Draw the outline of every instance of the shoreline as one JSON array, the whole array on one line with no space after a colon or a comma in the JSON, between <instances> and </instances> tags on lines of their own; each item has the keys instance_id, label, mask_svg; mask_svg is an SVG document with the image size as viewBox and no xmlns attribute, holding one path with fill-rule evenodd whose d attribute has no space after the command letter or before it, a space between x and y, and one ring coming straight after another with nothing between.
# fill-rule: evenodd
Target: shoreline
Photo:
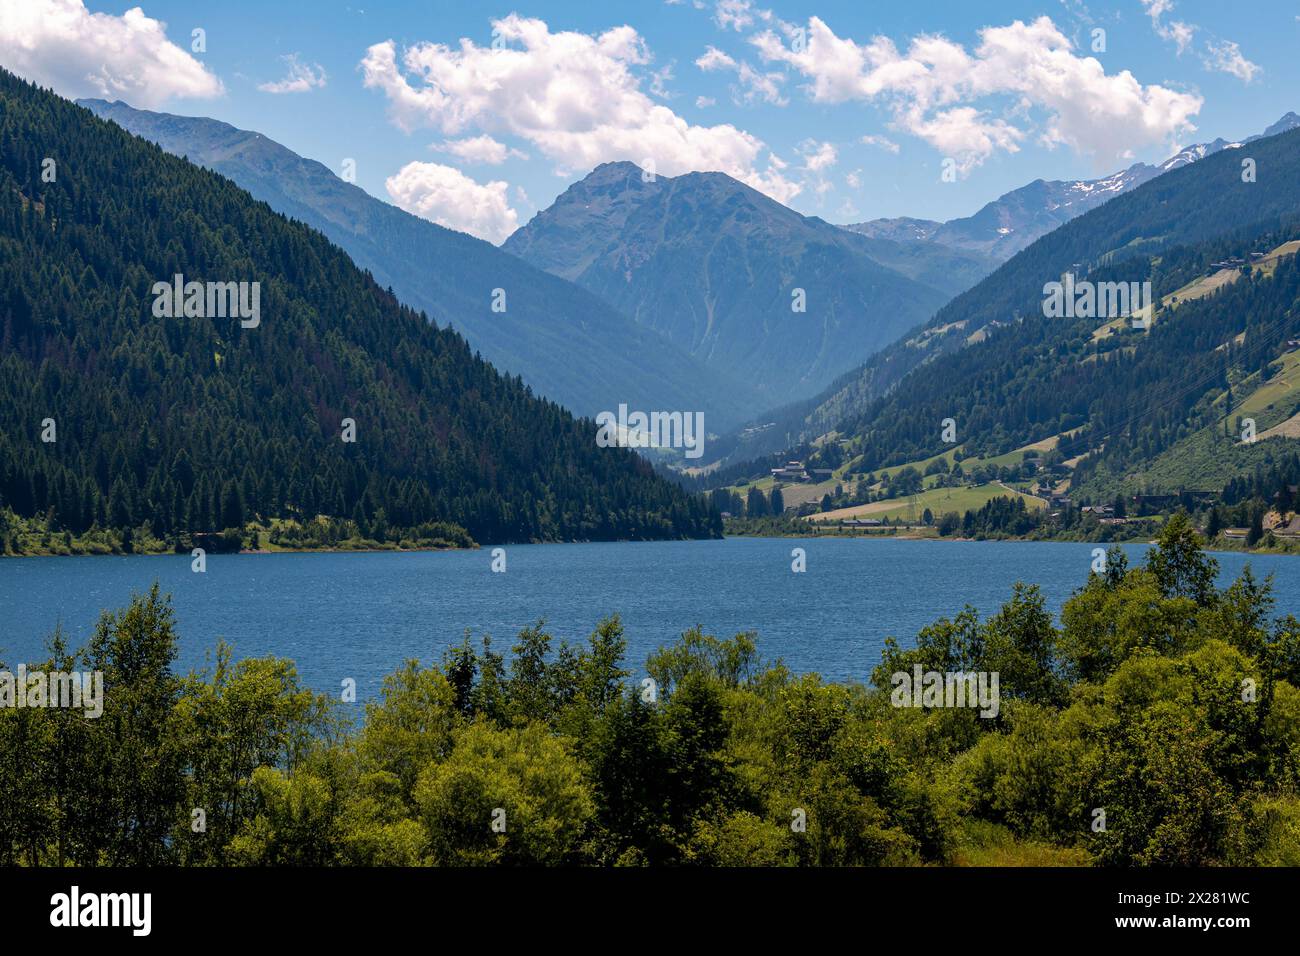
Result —
<instances>
[{"instance_id":1,"label":"shoreline","mask_svg":"<svg viewBox=\"0 0 1300 956\"><path fill-rule=\"evenodd\" d=\"M888 534L871 532L860 534L824 534L810 533L767 534L757 533L725 534L720 538L686 539L661 539L676 541L707 541L754 538L776 540L878 539L911 542L961 543L1022 543L1090 545L1109 548L1114 545L1150 545L1156 542L1154 538L1116 541L1078 540L1055 538L941 536L930 534ZM516 542L510 544L434 547L368 547L241 549L237 551L208 551L207 556L222 555L333 554L429 553L436 552L478 551L488 547L515 547L534 544L655 543L633 539L606 542L584 541ZM190 558L192 553L185 551L155 550L129 552L113 551L6 553L0 554L0 559L95 557L147 557L168 556ZM1203 544L1204 550L1211 553L1256 555L1286 557L1300 557L1300 550L1261 549L1225 547L1217 542Z\"/></svg>"},{"instance_id":2,"label":"shoreline","mask_svg":"<svg viewBox=\"0 0 1300 956\"><path fill-rule=\"evenodd\" d=\"M873 532L859 533L803 533L774 534L752 533L724 534L724 538L761 538L786 540L871 539L945 543L970 543L974 542L1003 543L1082 544L1108 548L1115 545L1143 544L1150 545L1155 543L1156 538L1136 538L1108 541L1060 538L1004 537L984 537L942 536L935 534L896 534ZM1213 553L1259 555L1285 557L1300 557L1300 548L1270 549L1225 546L1219 538L1214 542L1202 542L1203 550ZM1300 539L1296 543L1300 547Z\"/></svg>"},{"instance_id":3,"label":"shoreline","mask_svg":"<svg viewBox=\"0 0 1300 956\"><path fill-rule=\"evenodd\" d=\"M562 541L541 541L498 543L475 543L463 546L458 545L415 547L381 546L368 547L270 548L242 548L238 550L222 551L207 550L206 556L230 555L317 554L343 554L412 553L477 551L489 548L545 544L654 543L664 541L705 541L722 540L725 536L717 538L618 539L611 541L584 540ZM156 549L127 552L108 550L70 552L64 551L37 551L19 554L0 552L0 560L45 557L134 557L167 556L191 558L192 551Z\"/></svg>"},{"instance_id":4,"label":"shoreline","mask_svg":"<svg viewBox=\"0 0 1300 956\"><path fill-rule=\"evenodd\" d=\"M471 546L423 547L291 548L257 549L240 549L236 551L208 551L205 556L226 555L264 555L283 554L408 553L482 550L483 545L475 544ZM159 550L129 551L94 551L66 552L42 551L22 554L0 553L0 560L45 557L147 557L166 556L190 558L192 553L187 551Z\"/></svg>"}]
</instances>

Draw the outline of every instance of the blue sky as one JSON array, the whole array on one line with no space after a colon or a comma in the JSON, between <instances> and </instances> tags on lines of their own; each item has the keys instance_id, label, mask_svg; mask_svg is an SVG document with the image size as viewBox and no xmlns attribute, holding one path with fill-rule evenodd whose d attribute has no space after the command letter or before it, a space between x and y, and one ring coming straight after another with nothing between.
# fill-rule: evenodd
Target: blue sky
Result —
<instances>
[{"instance_id":1,"label":"blue sky","mask_svg":"<svg viewBox=\"0 0 1300 956\"><path fill-rule=\"evenodd\" d=\"M24 0L0 9L0 63L70 96L103 95L142 107L212 117L261 132L339 171L353 159L356 182L372 194L434 220L498 241L600 161L628 159L670 176L693 169L722 169L804 213L839 222L903 215L942 219L971 214L991 198L1034 179L1092 178L1138 160L1157 161L1191 141L1249 136L1300 105L1300 3L1264 0L1248 8L1188 0L937 2L698 0L453 2L225 2ZM202 28L206 49L194 52L192 30Z\"/></svg>"}]
</instances>

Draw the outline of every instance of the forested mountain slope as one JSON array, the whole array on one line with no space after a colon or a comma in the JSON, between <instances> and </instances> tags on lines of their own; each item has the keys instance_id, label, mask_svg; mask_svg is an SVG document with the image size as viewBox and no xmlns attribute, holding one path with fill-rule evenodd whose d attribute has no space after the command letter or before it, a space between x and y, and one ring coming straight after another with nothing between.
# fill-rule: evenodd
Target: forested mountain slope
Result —
<instances>
[{"instance_id":1,"label":"forested mountain slope","mask_svg":"<svg viewBox=\"0 0 1300 956\"><path fill-rule=\"evenodd\" d=\"M866 473L881 466L920 461L945 450L941 423L951 418L963 455L992 457L1051 438L1051 451L1042 462L1055 477L1048 483L1069 490L1076 500L1110 502L1117 493L1170 493L1191 489L1215 492L1234 476L1275 463L1297 444L1278 426L1300 411L1300 271L1296 256L1299 215L1271 231L1244 233L1171 250L1140 264L1160 303L1147 330L1092 318L1028 318L998 330L984 345L945 355L913 372L893 391L843 427L839 451L857 457L849 472ZM1136 272L1138 262L1092 272L1098 282ZM1240 257L1249 261L1241 266L1220 267L1215 264Z\"/></svg>"},{"instance_id":2,"label":"forested mountain slope","mask_svg":"<svg viewBox=\"0 0 1300 956\"><path fill-rule=\"evenodd\" d=\"M650 465L627 450L597 448L594 428L478 359L457 332L438 328L386 292L320 233L278 214L221 176L174 157L80 107L0 71L0 503L22 515L47 514L57 529L154 523L157 534L216 529L252 517L339 515L402 526L436 521L459 523L479 541L700 536L717 532L703 505L653 475ZM155 285L180 274L185 282L242 283L259 283L258 321L213 316L211 298L196 303L202 315L159 317ZM344 441L349 418L355 427L355 442Z\"/></svg>"},{"instance_id":3,"label":"forested mountain slope","mask_svg":"<svg viewBox=\"0 0 1300 956\"><path fill-rule=\"evenodd\" d=\"M1093 413L1075 378L1104 380L1115 371L1084 367L1062 356L1083 357L1088 350L1110 351L1118 341L1092 342L1097 322L1045 317L1044 286L1067 272L1094 281L1153 281L1156 298L1169 294L1220 259L1265 251L1293 236L1295 216L1300 215L1300 129L1253 142L1245 149L1224 151L1165 174L1062 226L1025 249L972 289L956 297L931 320L842 379L793 430L807 438L833 430L856 434L873 431L878 454L889 459L933 446L938 439L938 420L978 406L991 416L978 432L970 422L964 435L999 445L1062 423L1061 428L1077 426ZM1139 336L1138 353L1173 347L1186 358L1187 338L1157 324L1149 336ZM1036 404L1022 416L1012 382L1031 380L1047 388L1024 394ZM1177 384L1164 376L1191 371L1172 362L1162 370L1146 369L1148 386ZM1255 181L1244 181L1243 160L1254 163ZM1286 291L1266 293L1282 309ZM1116 357L1124 367L1132 355L1123 350ZM1229 329L1216 326L1208 338Z\"/></svg>"}]
</instances>

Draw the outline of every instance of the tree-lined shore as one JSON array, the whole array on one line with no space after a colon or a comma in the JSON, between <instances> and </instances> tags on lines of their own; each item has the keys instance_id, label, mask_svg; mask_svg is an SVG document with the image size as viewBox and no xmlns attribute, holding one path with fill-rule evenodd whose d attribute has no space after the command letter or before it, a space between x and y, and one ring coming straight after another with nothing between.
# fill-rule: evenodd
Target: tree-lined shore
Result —
<instances>
[{"instance_id":1,"label":"tree-lined shore","mask_svg":"<svg viewBox=\"0 0 1300 956\"><path fill-rule=\"evenodd\" d=\"M106 676L102 717L51 708L0 708L0 825L0 858L8 865L916 865L1270 865L1300 862L1300 621L1272 618L1271 586L1248 572L1222 590L1196 531L1181 517L1170 521L1142 567L1129 568L1117 548L1066 604L1056 625L1036 587L1018 584L1002 610L983 620L970 607L924 628L913 642L889 642L868 684L832 683L761 658L754 633L719 639L694 628L635 668L626 663L622 624L611 616L581 644L557 643L540 622L521 631L508 652L466 639L435 663L406 662L386 679L379 697L363 706L304 688L288 659L239 659L221 644L202 673L175 673L178 638L169 599L156 588L103 617L83 650L55 632L46 671L99 670ZM894 706L893 674L924 672L997 673L1001 698L994 717L970 708Z\"/></svg>"}]
</instances>

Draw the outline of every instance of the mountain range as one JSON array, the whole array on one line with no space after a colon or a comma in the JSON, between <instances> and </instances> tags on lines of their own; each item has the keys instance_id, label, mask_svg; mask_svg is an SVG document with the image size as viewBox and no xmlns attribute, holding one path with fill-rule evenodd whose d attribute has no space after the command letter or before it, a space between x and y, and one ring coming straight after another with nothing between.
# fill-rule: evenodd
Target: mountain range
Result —
<instances>
[{"instance_id":1,"label":"mountain range","mask_svg":"<svg viewBox=\"0 0 1300 956\"><path fill-rule=\"evenodd\" d=\"M575 184L500 247L406 213L265 136L215 120L134 109L125 103L90 99L78 103L162 148L225 175L276 210L317 228L405 302L460 331L497 368L521 375L536 391L586 415L628 404L634 408L704 410L710 432L724 432L765 408L812 396L991 270L996 263L985 255L940 245L852 236L818 218L802 216L720 172L651 178L631 163L605 164ZM506 313L491 310L495 288L506 291ZM794 312L791 295L803 288L806 312Z\"/></svg>"},{"instance_id":2,"label":"mountain range","mask_svg":"<svg viewBox=\"0 0 1300 956\"><path fill-rule=\"evenodd\" d=\"M1168 171L1182 167L1228 148L1234 148L1299 127L1300 116L1290 111L1263 132L1235 143L1219 138L1210 142L1186 147L1159 164L1136 163L1123 170L1096 180L1056 181L1036 180L988 203L973 215L943 222L909 217L877 219L842 227L854 233L904 243L934 243L988 255L1000 263L1064 223Z\"/></svg>"},{"instance_id":3,"label":"mountain range","mask_svg":"<svg viewBox=\"0 0 1300 956\"><path fill-rule=\"evenodd\" d=\"M268 139L211 120L168 116L97 101L86 105L166 148L229 176L278 210L319 228L404 300L462 331L489 359L557 400L601 409L643 394L649 408L709 408L714 426L749 422L711 445L730 464L816 440L828 455L827 436L861 468L886 467L936 453L931 417L962 419L964 448L992 455L1047 436L1079 452L1078 482L1102 487L1142 461L1132 442L1110 435L1116 420L1097 414L1111 393L1138 403L1144 386L1176 387L1183 372L1213 373L1216 388L1260 387L1267 369L1216 365L1197 350L1245 334L1227 315L1196 303L1173 310L1197 331L1196 346L1170 340L1168 327L1102 338L1085 323L1051 323L1042 316L1042 285L1068 271L1099 280L1150 281L1166 295L1198 280L1216 258L1268 253L1268 242L1283 244L1299 204L1285 178L1299 170L1284 146L1300 119L1290 112L1258 136L1189 146L1159 165L1137 164L1101 180L1033 183L991 202L974 216L944 223L915 219L880 220L844 227L799 214L719 172L656 177L627 162L606 163L573 185L498 248L398 211ZM467 289L466 274L487 283L521 286L542 292L521 302L518 335ZM1138 443L1155 460L1208 422L1203 411L1180 407L1181 425L1165 420ZM1280 280L1240 307L1276 311L1289 286ZM1242 181L1238 149L1260 161L1261 184ZM1276 355L1279 337L1298 331L1279 319L1260 347ZM549 305L555 306L540 346L530 339ZM643 373L635 388L622 387L629 362ZM612 332L588 352L596 326ZM433 252L451 272L426 267ZM1291 266L1283 262L1268 273L1285 279ZM1256 286L1231 290L1238 299Z\"/></svg>"},{"instance_id":4,"label":"mountain range","mask_svg":"<svg viewBox=\"0 0 1300 956\"><path fill-rule=\"evenodd\" d=\"M995 272L941 308L930 321L877 355L779 428L806 442L814 463L848 465L845 477L909 463L926 464L952 450L940 424L951 419L963 455L993 459L1027 449L1052 449L1069 469L1068 486L1096 500L1123 491L1221 488L1228 479L1269 463L1292 440L1286 422L1300 410L1296 376L1300 371L1300 128L1252 139L1239 150L1209 149L1060 226L1012 257ZM1079 283L1151 283L1152 309L1145 328L1121 316L1057 316L1043 306L1048 285L1067 272ZM1241 417L1282 441L1243 442ZM1243 175L1243 157L1253 159L1256 177Z\"/></svg>"},{"instance_id":5,"label":"mountain range","mask_svg":"<svg viewBox=\"0 0 1300 956\"><path fill-rule=\"evenodd\" d=\"M650 175L630 162L603 163L504 241L502 249L595 293L641 324L657 332L716 372L754 384L769 407L814 394L837 376L891 342L993 268L987 256L927 243L908 244L853 235L816 217L806 217L722 173L700 172L673 177Z\"/></svg>"},{"instance_id":6,"label":"mountain range","mask_svg":"<svg viewBox=\"0 0 1300 956\"><path fill-rule=\"evenodd\" d=\"M405 303L458 330L493 366L520 376L535 391L582 415L593 416L627 402L633 408L704 411L708 429L722 430L748 416L764 400L741 378L734 379L697 361L651 329L632 321L596 295L538 269L482 240L432 223L373 197L318 162L300 156L261 133L242 130L217 120L140 110L123 103L89 99L78 104L171 152L224 175L277 211L319 230ZM503 289L505 312L493 311L494 293Z\"/></svg>"}]
</instances>

